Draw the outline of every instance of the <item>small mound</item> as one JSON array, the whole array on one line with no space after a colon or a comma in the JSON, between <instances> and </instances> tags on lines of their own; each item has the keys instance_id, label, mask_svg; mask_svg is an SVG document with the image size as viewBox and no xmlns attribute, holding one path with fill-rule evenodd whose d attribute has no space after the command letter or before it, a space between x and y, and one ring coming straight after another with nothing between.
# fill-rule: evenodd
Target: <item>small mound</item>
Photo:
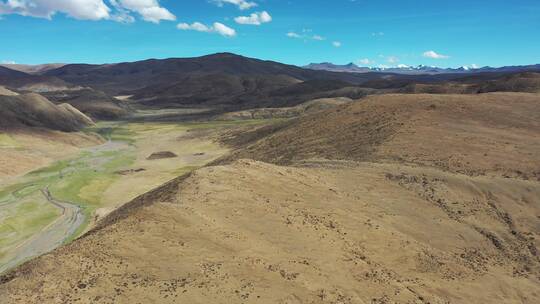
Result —
<instances>
[{"instance_id":1,"label":"small mound","mask_svg":"<svg viewBox=\"0 0 540 304\"><path fill-rule=\"evenodd\" d=\"M174 153L169 151L163 151L159 152L156 152L147 157L147 160L154 160L171 158L175 158L178 156Z\"/></svg>"}]
</instances>

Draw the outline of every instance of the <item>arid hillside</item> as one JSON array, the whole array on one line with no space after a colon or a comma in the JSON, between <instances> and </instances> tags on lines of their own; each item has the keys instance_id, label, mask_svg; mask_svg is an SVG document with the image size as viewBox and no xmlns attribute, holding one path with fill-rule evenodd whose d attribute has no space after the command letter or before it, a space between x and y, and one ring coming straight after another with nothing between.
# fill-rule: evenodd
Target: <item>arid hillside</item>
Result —
<instances>
[{"instance_id":1,"label":"arid hillside","mask_svg":"<svg viewBox=\"0 0 540 304\"><path fill-rule=\"evenodd\" d=\"M385 95L371 96L348 105L283 123L279 125L249 130L224 137L226 143L242 147L228 159L248 158L281 164L289 164L295 161L316 158L417 164L440 168L448 171L473 175L494 174L508 176L517 176L539 180L540 174L540 95L519 93L497 93L476 95Z\"/></svg>"},{"instance_id":2,"label":"arid hillside","mask_svg":"<svg viewBox=\"0 0 540 304\"><path fill-rule=\"evenodd\" d=\"M237 150L217 163L178 178L136 199L105 217L95 229L78 240L21 266L0 278L0 303L422 303L537 303L540 299L540 229L539 136L540 106L538 94L497 94L471 96L443 95L397 95L375 96L306 116L264 127L245 127L224 133L221 140Z\"/></svg>"},{"instance_id":3,"label":"arid hillside","mask_svg":"<svg viewBox=\"0 0 540 304\"><path fill-rule=\"evenodd\" d=\"M500 79L490 81L482 85L480 91L481 93L490 92L504 91L509 92L521 92L540 93L540 73L534 73L531 72L527 73L522 73L511 75L505 76Z\"/></svg>"}]
</instances>

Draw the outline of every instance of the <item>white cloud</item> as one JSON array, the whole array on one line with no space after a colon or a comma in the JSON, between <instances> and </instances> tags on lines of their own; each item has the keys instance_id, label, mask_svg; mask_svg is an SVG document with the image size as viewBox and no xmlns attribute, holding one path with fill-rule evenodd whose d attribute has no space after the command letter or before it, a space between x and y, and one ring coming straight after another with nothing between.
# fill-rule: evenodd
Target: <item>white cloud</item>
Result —
<instances>
[{"instance_id":1,"label":"white cloud","mask_svg":"<svg viewBox=\"0 0 540 304\"><path fill-rule=\"evenodd\" d=\"M305 41L303 42L312 41L324 41L328 39L320 35L315 34L311 34L313 31L310 29L303 29L301 34L296 33L298 32L291 31L287 33L286 34L287 37L297 39L302 39ZM338 48L342 46L342 43L339 41L333 41L332 44L334 47Z\"/></svg>"},{"instance_id":2,"label":"white cloud","mask_svg":"<svg viewBox=\"0 0 540 304\"><path fill-rule=\"evenodd\" d=\"M236 31L233 29L221 23L217 22L216 21L213 25L214 31L220 34L221 35L230 37L235 36L236 36Z\"/></svg>"},{"instance_id":3,"label":"white cloud","mask_svg":"<svg viewBox=\"0 0 540 304\"><path fill-rule=\"evenodd\" d=\"M387 62L390 63L395 63L399 62L399 58L395 56L391 56L387 57Z\"/></svg>"},{"instance_id":4,"label":"white cloud","mask_svg":"<svg viewBox=\"0 0 540 304\"><path fill-rule=\"evenodd\" d=\"M185 23L181 23L177 25L177 28L181 30L190 30L202 32L213 33L217 33L223 36L230 37L236 36L236 31L233 29L219 22L215 22L211 27L199 22L195 22L191 24Z\"/></svg>"},{"instance_id":5,"label":"white cloud","mask_svg":"<svg viewBox=\"0 0 540 304\"><path fill-rule=\"evenodd\" d=\"M358 60L358 63L364 65L369 65L375 63L373 62L367 58L362 59Z\"/></svg>"},{"instance_id":6,"label":"white cloud","mask_svg":"<svg viewBox=\"0 0 540 304\"><path fill-rule=\"evenodd\" d=\"M177 25L177 28L181 30L192 30L202 32L211 32L212 30L211 28L199 22L195 22L191 24L185 23L181 23Z\"/></svg>"},{"instance_id":7,"label":"white cloud","mask_svg":"<svg viewBox=\"0 0 540 304\"><path fill-rule=\"evenodd\" d=\"M444 55L436 53L437 52L430 50L432 51L427 51L423 53L423 57L434 59L447 59L450 57L445 55Z\"/></svg>"},{"instance_id":8,"label":"white cloud","mask_svg":"<svg viewBox=\"0 0 540 304\"><path fill-rule=\"evenodd\" d=\"M370 34L374 37L380 36L384 36L386 34L383 32L374 32Z\"/></svg>"},{"instance_id":9,"label":"white cloud","mask_svg":"<svg viewBox=\"0 0 540 304\"><path fill-rule=\"evenodd\" d=\"M301 35L298 34L294 32L288 32L286 35L287 37L292 38L301 38Z\"/></svg>"},{"instance_id":10,"label":"white cloud","mask_svg":"<svg viewBox=\"0 0 540 304\"><path fill-rule=\"evenodd\" d=\"M241 16L237 17L234 19L236 23L240 24L255 25L260 25L263 23L267 23L272 21L272 17L271 16L267 11L262 11L264 12L259 12L253 13L249 16Z\"/></svg>"},{"instance_id":11,"label":"white cloud","mask_svg":"<svg viewBox=\"0 0 540 304\"><path fill-rule=\"evenodd\" d=\"M227 3L230 4L236 5L239 9L244 10L252 8L257 6L257 3L245 0L213 0L218 6L222 6Z\"/></svg>"},{"instance_id":12,"label":"white cloud","mask_svg":"<svg viewBox=\"0 0 540 304\"><path fill-rule=\"evenodd\" d=\"M124 8L131 11L138 13L143 19L143 20L155 23L158 23L162 20L174 21L176 18L171 12L164 8L160 6L158 0L110 0L111 4L120 4Z\"/></svg>"},{"instance_id":13,"label":"white cloud","mask_svg":"<svg viewBox=\"0 0 540 304\"><path fill-rule=\"evenodd\" d=\"M50 0L9 0L5 1L0 1L0 15L9 14L17 14L27 16L50 19L57 13L63 13L75 19L90 20L108 19L110 16L110 8L101 0L58 0L54 1Z\"/></svg>"},{"instance_id":14,"label":"white cloud","mask_svg":"<svg viewBox=\"0 0 540 304\"><path fill-rule=\"evenodd\" d=\"M56 13L62 13L73 18L83 20L101 20L105 19L123 22L133 22L134 18L129 13L134 12L140 15L143 20L155 23L159 23L162 20L175 20L176 18L172 13L165 8L161 7L158 0L109 0L110 7L102 0L5 0L7 1L0 0L0 15L11 14L51 19Z\"/></svg>"},{"instance_id":15,"label":"white cloud","mask_svg":"<svg viewBox=\"0 0 540 304\"><path fill-rule=\"evenodd\" d=\"M2 64L10 65L17 64L15 61L8 60L4 60L0 62Z\"/></svg>"}]
</instances>

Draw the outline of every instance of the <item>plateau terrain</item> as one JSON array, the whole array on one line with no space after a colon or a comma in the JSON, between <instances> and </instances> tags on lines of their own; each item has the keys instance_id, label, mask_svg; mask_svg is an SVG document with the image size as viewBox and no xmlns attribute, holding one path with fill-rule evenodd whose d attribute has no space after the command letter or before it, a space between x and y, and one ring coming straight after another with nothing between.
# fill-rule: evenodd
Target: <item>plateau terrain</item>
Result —
<instances>
[{"instance_id":1,"label":"plateau terrain","mask_svg":"<svg viewBox=\"0 0 540 304\"><path fill-rule=\"evenodd\" d=\"M540 78L537 66L493 69L398 72L378 70L348 71L354 66L312 65L305 68L224 53L200 57L159 59L101 65L79 64L0 66L0 303L382 303L539 303L540 297Z\"/></svg>"}]
</instances>

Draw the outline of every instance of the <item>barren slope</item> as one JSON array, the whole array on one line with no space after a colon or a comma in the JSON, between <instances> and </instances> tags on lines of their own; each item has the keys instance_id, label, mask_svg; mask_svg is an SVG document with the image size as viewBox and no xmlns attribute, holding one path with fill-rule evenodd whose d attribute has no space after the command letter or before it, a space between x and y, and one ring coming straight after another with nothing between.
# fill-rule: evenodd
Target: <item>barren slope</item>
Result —
<instances>
[{"instance_id":1,"label":"barren slope","mask_svg":"<svg viewBox=\"0 0 540 304\"><path fill-rule=\"evenodd\" d=\"M275 126L227 134L226 142L240 147L236 153L221 162L225 165L204 168L182 177L138 198L106 217L96 229L73 243L23 265L0 279L0 303L416 303L538 303L540 299L540 229L539 136L539 100L536 94L489 94L474 97L443 95L393 95L372 97ZM237 160L245 157L289 165L281 166L250 160Z\"/></svg>"},{"instance_id":2,"label":"barren slope","mask_svg":"<svg viewBox=\"0 0 540 304\"><path fill-rule=\"evenodd\" d=\"M175 181L146 199L153 205L132 210L112 224L52 253L27 264L11 275L0 288L5 303L325 303L485 303L497 299L502 303L538 303L540 264L536 255L539 206L535 201L540 195L540 185L534 182L499 178L471 177L401 166L369 164L335 164L331 167L290 168L249 161L240 161L228 166L201 169L184 181Z\"/></svg>"},{"instance_id":3,"label":"barren slope","mask_svg":"<svg viewBox=\"0 0 540 304\"><path fill-rule=\"evenodd\" d=\"M473 175L492 173L536 179L540 178L540 95L519 93L496 93L476 95L387 95L371 96L351 104L284 123L279 127L260 128L247 133L231 134L224 142L245 147L227 159L248 158L277 163L286 164L299 160L313 158L402 162L421 164Z\"/></svg>"}]
</instances>

